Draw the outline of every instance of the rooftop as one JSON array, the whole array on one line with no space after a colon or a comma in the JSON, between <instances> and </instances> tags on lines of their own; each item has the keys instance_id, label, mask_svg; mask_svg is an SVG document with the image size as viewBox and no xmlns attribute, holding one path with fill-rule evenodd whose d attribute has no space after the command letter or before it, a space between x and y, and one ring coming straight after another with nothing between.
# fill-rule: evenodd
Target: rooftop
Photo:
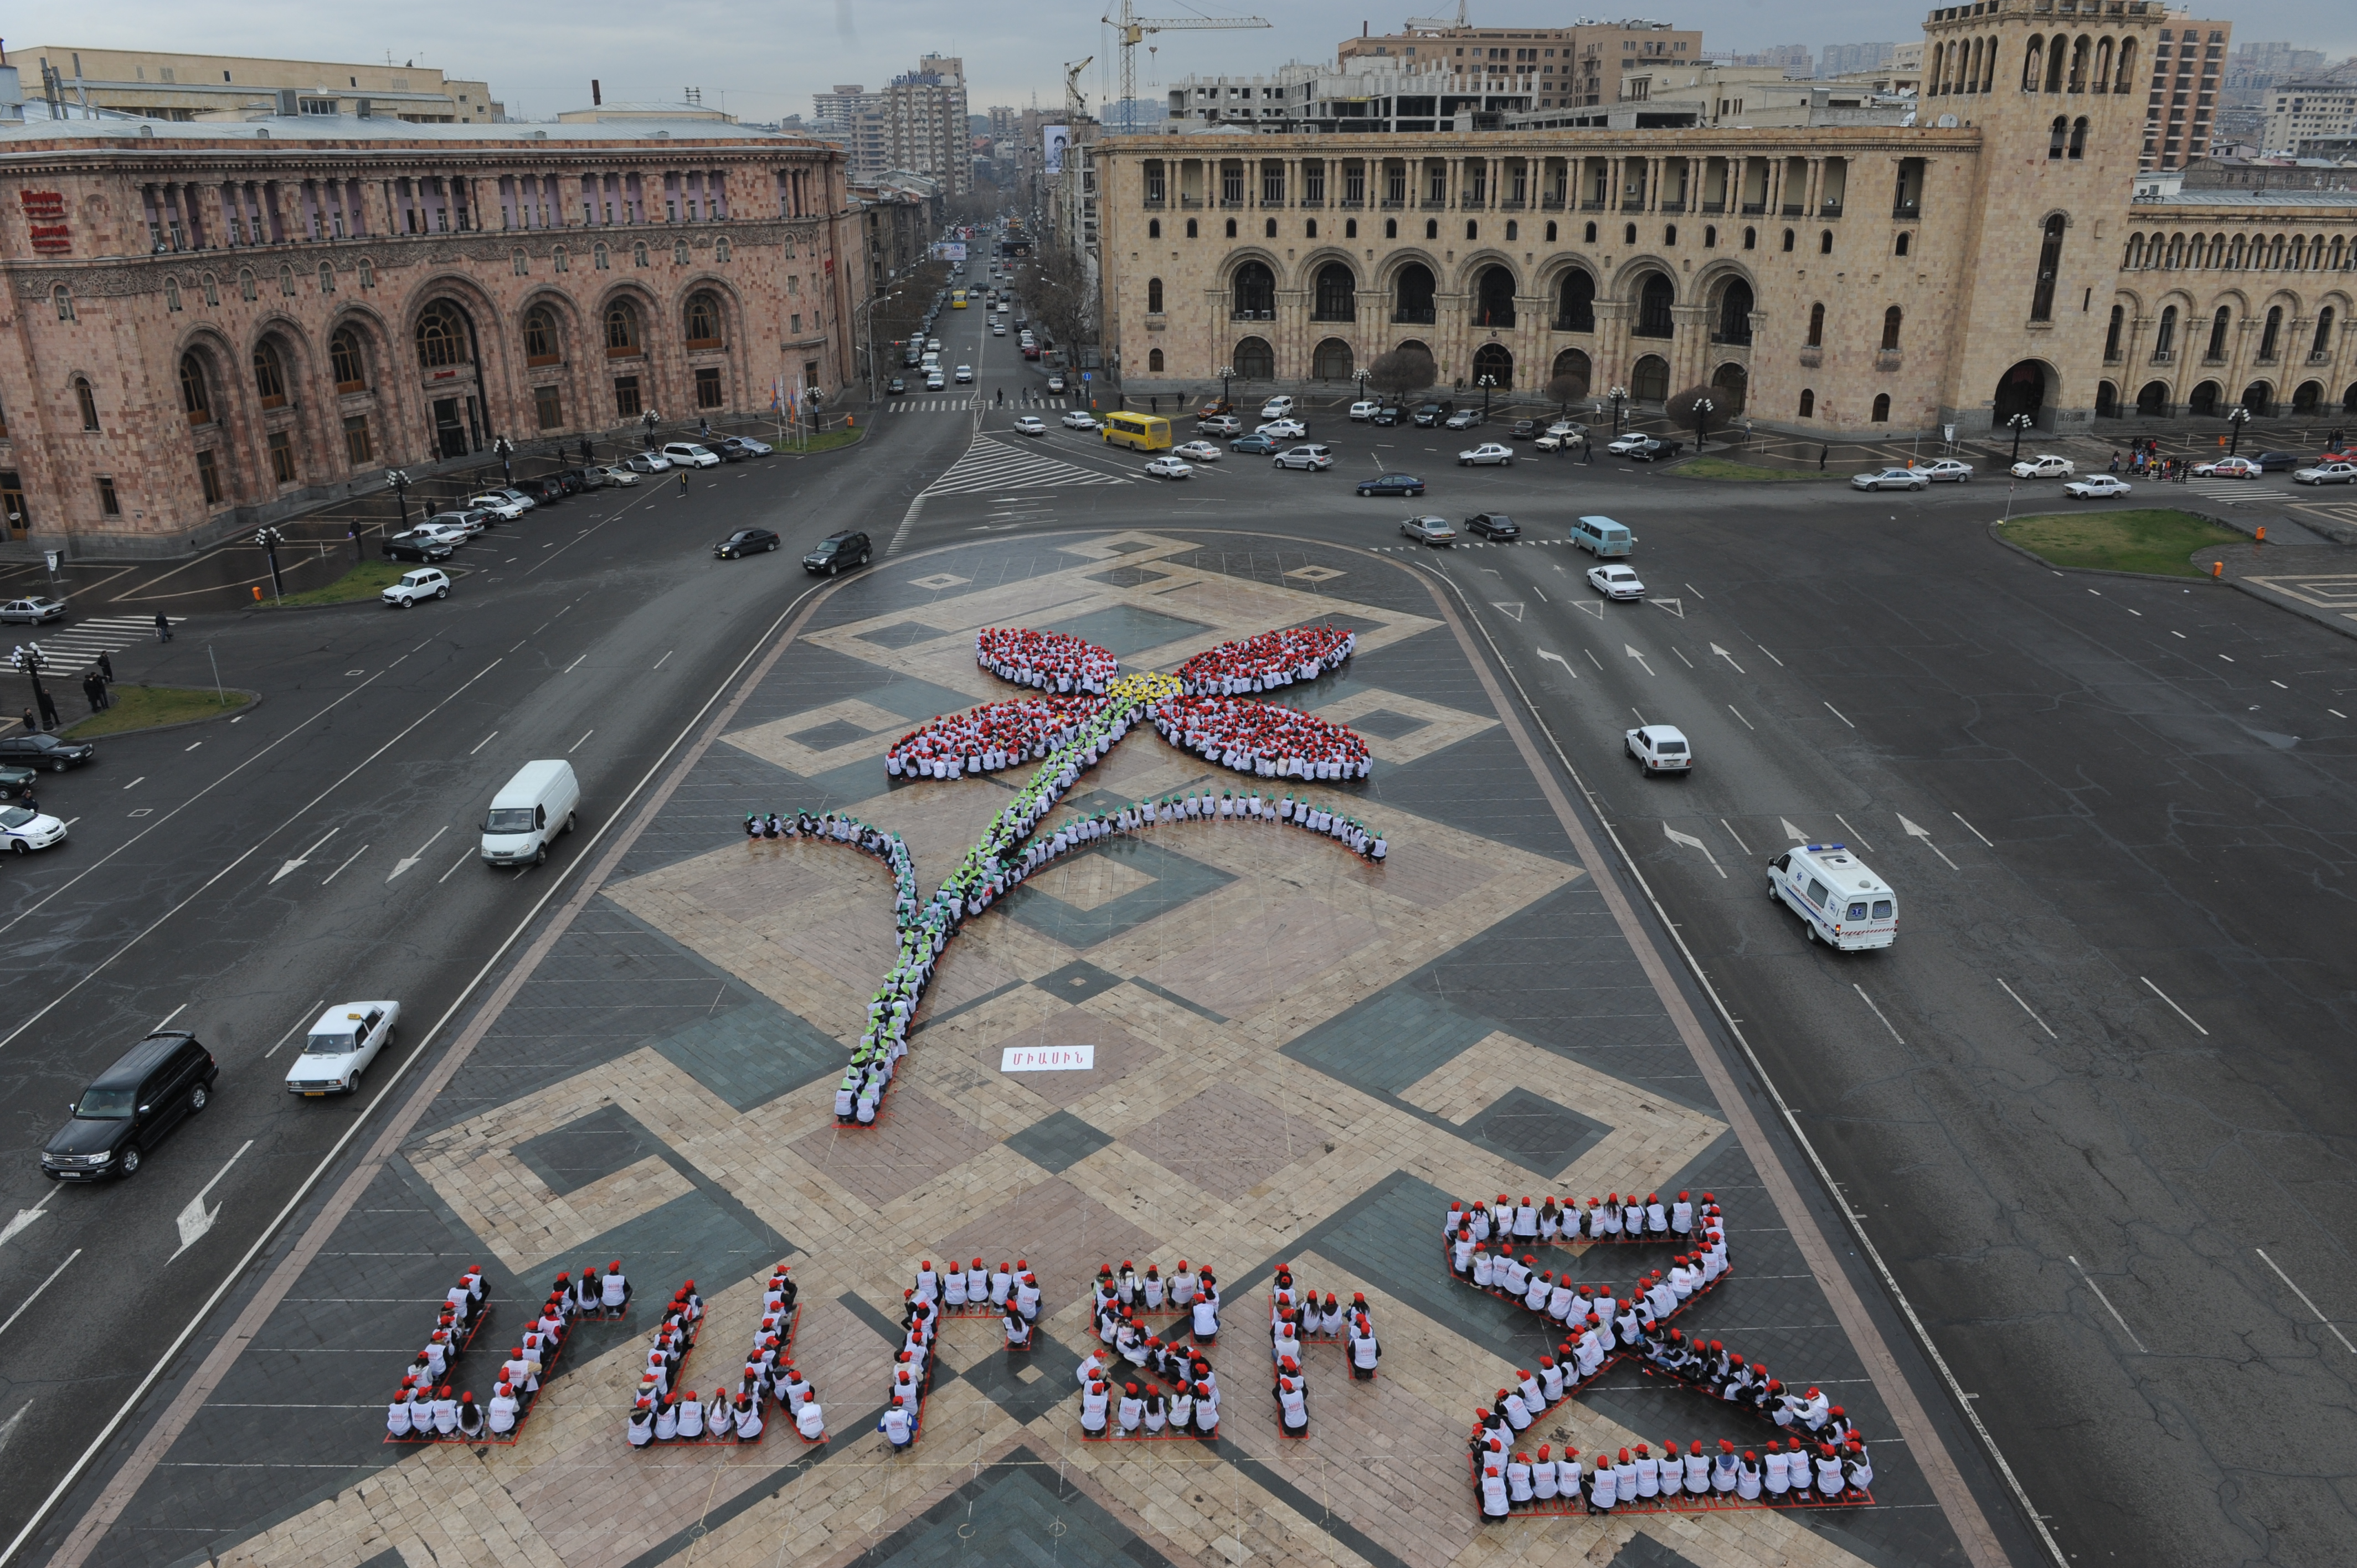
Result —
<instances>
[{"instance_id":1,"label":"rooftop","mask_svg":"<svg viewBox=\"0 0 2357 1568\"><path fill-rule=\"evenodd\" d=\"M2332 207L2357 209L2357 190L2297 189L2287 190L2226 188L2200 188L2136 195L2131 204L2138 208L2170 207L2208 208L2233 207L2259 208L2295 208Z\"/></svg>"},{"instance_id":2,"label":"rooftop","mask_svg":"<svg viewBox=\"0 0 2357 1568\"><path fill-rule=\"evenodd\" d=\"M167 144L174 149L267 141L302 144L444 143L465 145L507 143L624 143L672 138L706 143L773 144L787 145L832 145L805 135L791 135L704 118L662 119L632 117L608 122L515 123L419 123L376 115L269 115L244 122L164 122L127 115L48 119L44 102L27 102L23 123L0 122L0 153L33 153L45 145L108 142Z\"/></svg>"}]
</instances>

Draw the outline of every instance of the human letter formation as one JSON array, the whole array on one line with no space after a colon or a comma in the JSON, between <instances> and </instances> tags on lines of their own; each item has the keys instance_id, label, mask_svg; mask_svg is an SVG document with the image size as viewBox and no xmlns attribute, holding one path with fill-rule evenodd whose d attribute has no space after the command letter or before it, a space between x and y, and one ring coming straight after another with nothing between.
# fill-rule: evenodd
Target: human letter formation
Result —
<instances>
[{"instance_id":1,"label":"human letter formation","mask_svg":"<svg viewBox=\"0 0 2357 1568\"><path fill-rule=\"evenodd\" d=\"M1038 1318L1041 1291L1027 1260L1001 1261L995 1270L985 1269L984 1259L978 1257L962 1270L953 1258L946 1269L937 1271L930 1258L921 1262L913 1289L904 1293L904 1303L919 1298L932 1302L945 1317L988 1317L1006 1321L1010 1349L1029 1349L1029 1327Z\"/></svg>"},{"instance_id":2,"label":"human letter formation","mask_svg":"<svg viewBox=\"0 0 2357 1568\"><path fill-rule=\"evenodd\" d=\"M705 1328L705 1305L691 1279L674 1294L652 1336L626 1424L626 1442L635 1448L678 1444L752 1444L762 1440L770 1401L783 1406L808 1440L823 1437L823 1416L813 1389L793 1366L791 1350L799 1316L796 1285L782 1262L764 1284L762 1318L736 1380L718 1374L708 1397L681 1384L687 1362Z\"/></svg>"},{"instance_id":3,"label":"human letter formation","mask_svg":"<svg viewBox=\"0 0 2357 1568\"><path fill-rule=\"evenodd\" d=\"M1189 659L1176 672L1187 694L1233 696L1275 690L1297 681L1312 681L1340 669L1355 652L1355 632L1332 626L1312 626L1261 634L1242 641L1227 643Z\"/></svg>"},{"instance_id":4,"label":"human letter formation","mask_svg":"<svg viewBox=\"0 0 2357 1568\"><path fill-rule=\"evenodd\" d=\"M436 1330L412 1362L386 1412L387 1442L511 1443L536 1405L543 1380L551 1374L574 1324L625 1315L630 1289L617 1259L603 1272L586 1264L577 1276L560 1273L539 1316L526 1326L493 1376L491 1399L482 1403L471 1389L454 1393L454 1363L482 1332L490 1315L480 1266L471 1267L445 1295Z\"/></svg>"}]
</instances>

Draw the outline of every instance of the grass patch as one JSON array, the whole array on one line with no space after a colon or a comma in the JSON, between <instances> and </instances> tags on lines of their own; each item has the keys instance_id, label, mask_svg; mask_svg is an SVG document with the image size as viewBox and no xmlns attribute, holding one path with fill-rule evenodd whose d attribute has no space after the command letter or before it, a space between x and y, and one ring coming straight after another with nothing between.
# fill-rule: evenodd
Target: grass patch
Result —
<instances>
[{"instance_id":1,"label":"grass patch","mask_svg":"<svg viewBox=\"0 0 2357 1568\"><path fill-rule=\"evenodd\" d=\"M862 423L850 429L835 428L814 433L809 436L806 447L790 435L783 443L776 444L780 454L799 455L834 450L854 445L865 437L869 428L868 423ZM854 415L855 420L867 416Z\"/></svg>"},{"instance_id":2,"label":"grass patch","mask_svg":"<svg viewBox=\"0 0 2357 1568\"><path fill-rule=\"evenodd\" d=\"M225 692L226 703L211 689L124 684L111 688L114 705L69 725L61 732L67 739L81 740L233 713L250 701L246 693L235 691Z\"/></svg>"},{"instance_id":3,"label":"grass patch","mask_svg":"<svg viewBox=\"0 0 2357 1568\"><path fill-rule=\"evenodd\" d=\"M343 576L320 587L285 596L283 600L273 600L266 591L256 607L315 606L373 599L414 564L390 561L367 561L350 569Z\"/></svg>"},{"instance_id":4,"label":"grass patch","mask_svg":"<svg viewBox=\"0 0 2357 1568\"><path fill-rule=\"evenodd\" d=\"M1698 456L1674 466L1671 471L1681 476L1708 480L1786 482L1842 480L1847 476L1810 470L1772 467L1738 462L1717 456Z\"/></svg>"},{"instance_id":5,"label":"grass patch","mask_svg":"<svg viewBox=\"0 0 2357 1568\"><path fill-rule=\"evenodd\" d=\"M2058 566L2092 568L2185 577L2201 577L2208 575L2188 559L2196 550L2249 543L2244 536L2187 512L2171 509L2135 509L2107 511L2050 514L2014 519L2005 526L2005 537Z\"/></svg>"}]
</instances>

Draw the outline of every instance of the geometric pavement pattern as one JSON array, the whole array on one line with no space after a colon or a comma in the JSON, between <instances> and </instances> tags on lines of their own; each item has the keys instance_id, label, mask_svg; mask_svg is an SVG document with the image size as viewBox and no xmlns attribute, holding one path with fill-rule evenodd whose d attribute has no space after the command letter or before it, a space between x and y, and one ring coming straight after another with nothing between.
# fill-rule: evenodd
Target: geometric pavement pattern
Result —
<instances>
[{"instance_id":1,"label":"geometric pavement pattern","mask_svg":"<svg viewBox=\"0 0 2357 1568\"><path fill-rule=\"evenodd\" d=\"M1360 557L1304 580L1299 546L1280 554L1136 532L952 555L964 595L855 583L783 658L699 770L763 764L771 799L713 797L665 858L627 862L559 951L587 955L563 981L528 984L485 1048L562 1066L537 1077L470 1062L334 1247L415 1262L382 1307L280 1309L255 1377L312 1378L313 1425L233 1424L234 1376L91 1561L451 1564L1204 1563L1841 1564L1961 1561L1961 1551L1900 1444L1877 1446L1878 1504L1831 1522L1767 1511L1479 1524L1463 1470L1468 1405L1547 1347L1521 1313L1446 1278L1437 1224L1450 1197L1710 1187L1727 1211L1739 1272L1694 1324L1826 1389L1878 1440L1891 1436L1878 1399L1587 875L1561 846L1501 843L1448 806L1537 796L1445 631ZM1163 828L1066 858L966 928L945 950L885 1121L873 1132L839 1133L829 1090L897 944L887 874L840 847L742 839L741 811L837 804L904 836L930 890L1010 795L1001 779L897 784L880 763L917 691L942 707L1005 694L973 661L977 626L1072 630L1153 669L1250 631L1328 620L1357 628L1352 666L1288 700L1376 715L1377 768L1364 786L1295 786L1381 826L1391 854L1378 866L1302 834L1223 822ZM654 1300L692 1272L708 1303L709 1379L751 1340L768 1264L787 1257L803 1288L794 1353L827 1406L832 1442L806 1449L780 1427L758 1447L627 1449L620 1434L646 1327L589 1330L512 1446L383 1448L381 1402L447 1275L479 1260L507 1303L580 1262L619 1253ZM1214 1265L1231 1306L1215 1359L1232 1394L1218 1444L1082 1444L1071 1391L1099 1261ZM1039 1351L1016 1365L989 1320L948 1322L920 1443L895 1456L873 1431L901 1293L920 1258L1023 1255L1045 1285ZM1285 1443L1258 1406L1260 1293L1286 1260L1306 1285L1368 1297L1385 1351L1378 1381L1347 1380L1336 1351L1312 1350L1312 1439ZM1596 1451L1669 1436L1756 1435L1623 1373L1549 1412L1542 1438ZM1060 811L1185 790L1207 768L1143 727L1079 784ZM1092 1044L1092 1072L1001 1074L1005 1047ZM298 1294L309 1303L362 1296L337 1250ZM1637 1265L1609 1250L1567 1260L1580 1276L1626 1283ZM605 1028L564 1058L549 1044Z\"/></svg>"}]
</instances>

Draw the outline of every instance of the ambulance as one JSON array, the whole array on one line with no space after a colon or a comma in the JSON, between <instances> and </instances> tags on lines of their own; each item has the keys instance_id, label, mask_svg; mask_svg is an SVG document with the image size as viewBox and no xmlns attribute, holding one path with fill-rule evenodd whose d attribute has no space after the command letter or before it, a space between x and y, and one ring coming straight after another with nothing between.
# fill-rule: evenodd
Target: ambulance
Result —
<instances>
[{"instance_id":1,"label":"ambulance","mask_svg":"<svg viewBox=\"0 0 2357 1568\"><path fill-rule=\"evenodd\" d=\"M1891 947L1896 936L1895 893L1841 843L1798 845L1769 864L1766 896L1789 907L1802 918L1808 937L1847 951Z\"/></svg>"}]
</instances>

